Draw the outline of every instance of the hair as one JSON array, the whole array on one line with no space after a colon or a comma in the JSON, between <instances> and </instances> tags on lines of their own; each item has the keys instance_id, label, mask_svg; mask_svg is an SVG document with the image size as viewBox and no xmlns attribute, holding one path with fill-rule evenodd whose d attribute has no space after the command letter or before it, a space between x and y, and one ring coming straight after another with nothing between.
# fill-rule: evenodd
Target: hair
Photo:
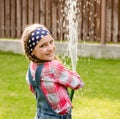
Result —
<instances>
[{"instance_id":1,"label":"hair","mask_svg":"<svg viewBox=\"0 0 120 119\"><path fill-rule=\"evenodd\" d=\"M32 32L38 28L41 27L41 26L47 28L43 25L39 24L31 24L33 25L28 25L27 28L26 26L24 30L21 38L24 50L24 52L26 56L29 60L34 62L37 63L42 63L45 62L41 60L34 56L30 54L29 53L27 49L27 46L29 38ZM57 59L56 55L55 58L56 59Z\"/></svg>"}]
</instances>

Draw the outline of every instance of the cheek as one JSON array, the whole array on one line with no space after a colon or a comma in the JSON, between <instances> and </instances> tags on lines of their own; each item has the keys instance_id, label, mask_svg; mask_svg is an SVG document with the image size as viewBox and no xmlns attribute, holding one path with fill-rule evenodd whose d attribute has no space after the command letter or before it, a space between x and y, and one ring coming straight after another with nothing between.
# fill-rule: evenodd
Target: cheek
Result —
<instances>
[{"instance_id":1,"label":"cheek","mask_svg":"<svg viewBox=\"0 0 120 119\"><path fill-rule=\"evenodd\" d=\"M42 55L44 51L39 49L35 50L34 49L33 55L35 55L37 57L41 55L41 53Z\"/></svg>"},{"instance_id":2,"label":"cheek","mask_svg":"<svg viewBox=\"0 0 120 119\"><path fill-rule=\"evenodd\" d=\"M37 51L37 55L45 54L46 50L47 49L42 49L41 51L41 49Z\"/></svg>"},{"instance_id":3,"label":"cheek","mask_svg":"<svg viewBox=\"0 0 120 119\"><path fill-rule=\"evenodd\" d=\"M45 54L44 51L39 50L41 51L38 50L35 55L38 59L41 59L44 55Z\"/></svg>"},{"instance_id":4,"label":"cheek","mask_svg":"<svg viewBox=\"0 0 120 119\"><path fill-rule=\"evenodd\" d=\"M54 51L56 48L54 44L53 47Z\"/></svg>"}]
</instances>

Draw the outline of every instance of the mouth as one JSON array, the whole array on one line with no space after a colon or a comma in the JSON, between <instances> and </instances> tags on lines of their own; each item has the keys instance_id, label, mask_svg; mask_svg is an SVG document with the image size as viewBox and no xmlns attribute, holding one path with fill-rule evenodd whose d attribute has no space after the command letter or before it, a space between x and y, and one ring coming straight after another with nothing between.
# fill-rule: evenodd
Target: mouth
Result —
<instances>
[{"instance_id":1,"label":"mouth","mask_svg":"<svg viewBox=\"0 0 120 119\"><path fill-rule=\"evenodd\" d=\"M53 57L54 55L54 53L50 53L46 54L46 56Z\"/></svg>"}]
</instances>

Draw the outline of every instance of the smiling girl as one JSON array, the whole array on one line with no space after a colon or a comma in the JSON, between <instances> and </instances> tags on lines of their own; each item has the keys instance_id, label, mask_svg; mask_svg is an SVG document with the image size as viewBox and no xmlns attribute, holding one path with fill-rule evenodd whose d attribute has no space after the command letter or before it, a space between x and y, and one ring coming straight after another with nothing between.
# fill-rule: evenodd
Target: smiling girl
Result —
<instances>
[{"instance_id":1,"label":"smiling girl","mask_svg":"<svg viewBox=\"0 0 120 119\"><path fill-rule=\"evenodd\" d=\"M26 79L31 91L35 94L36 98L37 106L36 115L35 119L71 119L71 114L72 104L68 93L67 88L75 89L79 89L83 87L84 85L83 81L81 80L79 75L77 73L67 69L61 64L55 55L55 47L54 40L51 34L47 28L43 25L39 24L34 24L27 26L23 32L22 36L22 40L25 53L28 59L31 61L27 72Z\"/></svg>"}]
</instances>

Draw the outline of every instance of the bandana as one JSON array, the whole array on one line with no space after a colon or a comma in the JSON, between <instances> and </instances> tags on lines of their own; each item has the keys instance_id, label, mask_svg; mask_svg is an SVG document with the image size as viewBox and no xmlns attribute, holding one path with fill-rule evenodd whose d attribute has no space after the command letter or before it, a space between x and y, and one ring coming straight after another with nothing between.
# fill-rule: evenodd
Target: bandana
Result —
<instances>
[{"instance_id":1,"label":"bandana","mask_svg":"<svg viewBox=\"0 0 120 119\"><path fill-rule=\"evenodd\" d=\"M29 54L31 54L35 47L41 39L45 36L50 34L50 32L44 27L40 27L38 28L34 31L32 32L29 38L27 46L27 50Z\"/></svg>"}]
</instances>

